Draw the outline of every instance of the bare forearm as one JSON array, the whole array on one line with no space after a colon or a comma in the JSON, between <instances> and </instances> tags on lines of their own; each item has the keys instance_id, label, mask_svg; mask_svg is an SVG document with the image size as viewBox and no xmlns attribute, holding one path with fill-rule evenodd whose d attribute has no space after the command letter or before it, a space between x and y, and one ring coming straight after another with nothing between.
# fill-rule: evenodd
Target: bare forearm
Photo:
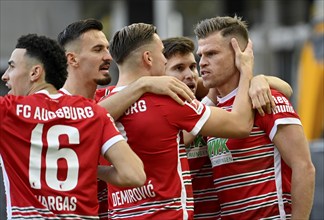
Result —
<instances>
[{"instance_id":1,"label":"bare forearm","mask_svg":"<svg viewBox=\"0 0 324 220\"><path fill-rule=\"evenodd\" d=\"M242 138L248 136L252 128L254 118L252 108L248 94L249 81L249 77L245 76L241 76L237 93L237 95L234 102L233 107L231 112L225 110L221 108L214 107L210 107L211 114L210 117L211 119L207 121L204 125L201 130L201 134L205 136L214 136L226 138ZM222 128L220 129L214 129L216 128Z\"/></svg>"},{"instance_id":2,"label":"bare forearm","mask_svg":"<svg viewBox=\"0 0 324 220\"><path fill-rule=\"evenodd\" d=\"M292 196L292 220L296 219L309 219L309 218L313 203L314 192L315 182L315 171L313 166L305 166L304 168L300 168L297 170L293 171L292 178L292 182L291 184L292 188L291 192Z\"/></svg>"},{"instance_id":3,"label":"bare forearm","mask_svg":"<svg viewBox=\"0 0 324 220\"><path fill-rule=\"evenodd\" d=\"M122 186L140 186L144 184L146 180L146 176L143 163L139 157L134 153L129 146L126 141L119 141L107 150L104 155L105 159L110 162L113 166L112 167L104 166L98 167L99 172L98 173L98 178L115 185Z\"/></svg>"},{"instance_id":4,"label":"bare forearm","mask_svg":"<svg viewBox=\"0 0 324 220\"><path fill-rule=\"evenodd\" d=\"M288 83L281 79L277 77L273 76L264 76L269 84L270 88L276 89L277 90L284 94L287 98L290 98L292 96L293 92L293 91L291 87Z\"/></svg>"},{"instance_id":5,"label":"bare forearm","mask_svg":"<svg viewBox=\"0 0 324 220\"><path fill-rule=\"evenodd\" d=\"M192 135L192 134L185 131L183 131L184 144L187 146L188 146L194 141L196 136Z\"/></svg>"},{"instance_id":6,"label":"bare forearm","mask_svg":"<svg viewBox=\"0 0 324 220\"><path fill-rule=\"evenodd\" d=\"M113 185L123 187L135 187L140 186L144 184L145 179L141 179L136 176L135 174L133 175L132 176L134 178L129 178L132 177L129 175L127 176L119 174L116 168L112 166L103 166L99 165L97 171L97 177L101 180Z\"/></svg>"},{"instance_id":7,"label":"bare forearm","mask_svg":"<svg viewBox=\"0 0 324 220\"><path fill-rule=\"evenodd\" d=\"M239 85L236 97L233 106L232 112L237 114L232 116L237 119L237 126L241 127L249 133L251 131L253 124L253 119L254 119L253 115L252 106L248 93L250 84L250 80L252 79L253 73L253 63L254 59L252 47L252 42L249 40L248 44L243 53L238 51L238 44L235 39L231 39L232 46L235 52L235 64L240 73Z\"/></svg>"},{"instance_id":8,"label":"bare forearm","mask_svg":"<svg viewBox=\"0 0 324 220\"><path fill-rule=\"evenodd\" d=\"M187 85L174 77L170 76L146 76L139 79L126 87L126 88L102 101L99 104L107 109L114 119L116 120L134 103L145 93L148 92L161 95L167 95L183 106L186 99L189 103L195 98L194 95Z\"/></svg>"},{"instance_id":9,"label":"bare forearm","mask_svg":"<svg viewBox=\"0 0 324 220\"><path fill-rule=\"evenodd\" d=\"M249 87L249 83L251 78L245 75L241 74L238 90L235 99L234 104L233 102L232 114L234 113L237 118L238 119L234 121L241 124L237 126L245 128L248 130L251 130L253 123L253 119L254 119L253 115L252 106L248 93ZM251 70L247 70L245 71L249 71Z\"/></svg>"},{"instance_id":10,"label":"bare forearm","mask_svg":"<svg viewBox=\"0 0 324 220\"><path fill-rule=\"evenodd\" d=\"M129 185L125 184L125 181L121 179L117 172L117 170L112 166L100 166L102 165L98 166L97 177L102 180L110 184L117 186L127 186Z\"/></svg>"},{"instance_id":11,"label":"bare forearm","mask_svg":"<svg viewBox=\"0 0 324 220\"><path fill-rule=\"evenodd\" d=\"M113 167L109 166L105 166L99 165L97 171L97 177L101 180L105 181L105 182L114 184L116 185L118 181L113 181L116 179L117 173L115 169Z\"/></svg>"},{"instance_id":12,"label":"bare forearm","mask_svg":"<svg viewBox=\"0 0 324 220\"><path fill-rule=\"evenodd\" d=\"M143 80L139 79L133 83L126 87L126 88L115 94L110 96L104 100L98 103L100 105L107 109L111 116L116 120L123 115L124 112L134 103L146 92L146 88L144 82L143 84Z\"/></svg>"}]
</instances>

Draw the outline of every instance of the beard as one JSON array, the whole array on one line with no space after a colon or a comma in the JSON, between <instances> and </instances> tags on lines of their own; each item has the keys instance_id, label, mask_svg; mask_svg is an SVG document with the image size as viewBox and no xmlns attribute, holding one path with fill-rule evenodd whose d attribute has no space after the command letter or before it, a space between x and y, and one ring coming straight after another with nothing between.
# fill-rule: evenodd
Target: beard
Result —
<instances>
[{"instance_id":1,"label":"beard","mask_svg":"<svg viewBox=\"0 0 324 220\"><path fill-rule=\"evenodd\" d=\"M95 81L97 85L102 86L108 85L111 81L111 76L110 75L106 75L105 78L100 79L96 79L93 81Z\"/></svg>"}]
</instances>

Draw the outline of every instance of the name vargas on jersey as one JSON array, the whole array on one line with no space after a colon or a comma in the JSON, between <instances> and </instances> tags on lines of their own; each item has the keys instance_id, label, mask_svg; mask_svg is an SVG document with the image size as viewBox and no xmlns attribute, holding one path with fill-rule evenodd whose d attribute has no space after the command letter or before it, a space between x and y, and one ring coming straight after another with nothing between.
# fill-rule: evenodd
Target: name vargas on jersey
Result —
<instances>
[{"instance_id":1,"label":"name vargas on jersey","mask_svg":"<svg viewBox=\"0 0 324 220\"><path fill-rule=\"evenodd\" d=\"M77 202L77 198L75 197L71 197L53 196L47 196L39 195L35 197L45 206L49 209L51 210L60 211L74 211L76 210Z\"/></svg>"}]
</instances>

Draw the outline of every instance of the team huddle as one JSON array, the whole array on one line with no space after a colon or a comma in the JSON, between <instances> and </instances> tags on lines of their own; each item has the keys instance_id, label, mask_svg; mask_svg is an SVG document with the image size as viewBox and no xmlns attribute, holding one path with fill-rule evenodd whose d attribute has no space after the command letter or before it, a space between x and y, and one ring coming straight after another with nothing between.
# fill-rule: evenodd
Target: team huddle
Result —
<instances>
[{"instance_id":1,"label":"team huddle","mask_svg":"<svg viewBox=\"0 0 324 220\"><path fill-rule=\"evenodd\" d=\"M261 75L253 76L254 59L252 42L249 37L246 23L239 16L229 17L225 16L201 20L194 28L197 39L199 63L196 62L194 41L186 37L174 37L161 40L154 25L143 23L135 23L119 29L109 42L103 32L102 23L94 19L81 20L68 25L58 36L57 41L44 36L33 34L24 35L19 38L8 62L9 66L2 78L10 90L7 96L0 97L0 163L2 168L6 197L6 215L7 219L174 219L308 219L312 208L315 179L315 169L311 161L310 152L300 119L289 100L292 93L291 87L279 78ZM119 77L116 85L98 89L98 85L102 86L110 84L109 67L113 61L118 65Z\"/></svg>"}]
</instances>

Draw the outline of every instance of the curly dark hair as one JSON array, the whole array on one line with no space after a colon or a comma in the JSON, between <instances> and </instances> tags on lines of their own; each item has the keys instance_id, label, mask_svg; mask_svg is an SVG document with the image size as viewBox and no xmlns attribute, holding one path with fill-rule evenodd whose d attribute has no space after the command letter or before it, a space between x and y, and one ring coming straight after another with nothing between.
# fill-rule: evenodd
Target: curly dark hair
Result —
<instances>
[{"instance_id":1,"label":"curly dark hair","mask_svg":"<svg viewBox=\"0 0 324 220\"><path fill-rule=\"evenodd\" d=\"M57 89L62 88L67 77L67 60L63 49L56 41L45 36L39 36L36 34L29 34L20 37L17 42L16 47L22 49L26 49L26 54L30 57L35 58L43 64L45 71L45 81L53 85Z\"/></svg>"},{"instance_id":2,"label":"curly dark hair","mask_svg":"<svg viewBox=\"0 0 324 220\"><path fill-rule=\"evenodd\" d=\"M101 31L103 30L103 26L101 22L95 19L89 18L72 23L65 28L58 36L57 39L59 43L62 47L64 47L70 42L74 41L74 40L79 38L82 34L90 30L96 30Z\"/></svg>"},{"instance_id":3,"label":"curly dark hair","mask_svg":"<svg viewBox=\"0 0 324 220\"><path fill-rule=\"evenodd\" d=\"M194 53L195 46L193 41L189 38L185 37L173 37L169 38L162 40L164 46L164 50L163 52L164 56L168 59L175 55L179 54L181 55L185 55L190 53Z\"/></svg>"}]
</instances>

